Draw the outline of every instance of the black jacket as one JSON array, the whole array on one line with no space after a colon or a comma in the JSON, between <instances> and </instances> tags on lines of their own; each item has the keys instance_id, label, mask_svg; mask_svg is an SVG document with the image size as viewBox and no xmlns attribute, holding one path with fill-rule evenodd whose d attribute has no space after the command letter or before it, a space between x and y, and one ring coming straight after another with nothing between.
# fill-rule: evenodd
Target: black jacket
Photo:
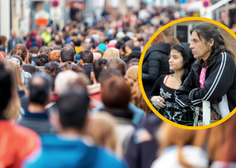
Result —
<instances>
[{"instance_id":1,"label":"black jacket","mask_svg":"<svg viewBox=\"0 0 236 168\"><path fill-rule=\"evenodd\" d=\"M161 75L165 74L169 74L169 63L168 63L170 51L170 44L168 43L158 43L149 48L146 53L143 61L142 72L142 80L144 89L147 95L149 94L155 82L160 76Z\"/></svg>"},{"instance_id":2,"label":"black jacket","mask_svg":"<svg viewBox=\"0 0 236 168\"><path fill-rule=\"evenodd\" d=\"M218 104L222 100L222 96L227 95L229 110L231 111L235 108L236 104L236 66L232 56L225 52L221 52L214 60L212 60L207 69L205 79L204 87L200 88L199 80L199 76L201 71L201 66L195 63L192 66L190 73L187 78L184 82L182 86L175 92L175 100L180 106L185 107L192 105L197 106L202 106L202 101L205 100L209 101L213 104Z\"/></svg>"}]
</instances>

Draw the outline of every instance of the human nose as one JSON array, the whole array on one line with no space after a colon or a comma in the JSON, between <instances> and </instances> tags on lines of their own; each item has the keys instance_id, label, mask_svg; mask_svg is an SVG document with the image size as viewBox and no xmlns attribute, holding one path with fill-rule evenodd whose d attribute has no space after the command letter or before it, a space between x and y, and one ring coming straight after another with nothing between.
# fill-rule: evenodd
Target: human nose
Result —
<instances>
[{"instance_id":1,"label":"human nose","mask_svg":"<svg viewBox=\"0 0 236 168\"><path fill-rule=\"evenodd\" d=\"M189 47L191 49L193 49L194 45L193 47L193 43L192 41Z\"/></svg>"}]
</instances>

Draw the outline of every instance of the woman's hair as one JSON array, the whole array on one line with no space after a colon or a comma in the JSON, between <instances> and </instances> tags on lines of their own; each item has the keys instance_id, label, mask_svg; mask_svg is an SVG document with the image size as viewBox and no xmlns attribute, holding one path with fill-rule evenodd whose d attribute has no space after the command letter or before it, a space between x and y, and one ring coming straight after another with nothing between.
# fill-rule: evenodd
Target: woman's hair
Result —
<instances>
[{"instance_id":1,"label":"woman's hair","mask_svg":"<svg viewBox=\"0 0 236 168\"><path fill-rule=\"evenodd\" d=\"M91 115L91 121L88 126L88 130L87 128L88 133L98 145L101 145L105 147L109 148L115 152L117 151L117 139L115 127L116 125L115 119L108 113L104 112L100 112L94 115Z\"/></svg>"},{"instance_id":2,"label":"woman's hair","mask_svg":"<svg viewBox=\"0 0 236 168\"><path fill-rule=\"evenodd\" d=\"M51 62L55 61L60 63L60 50L52 50L54 51L50 51L48 54L48 61Z\"/></svg>"},{"instance_id":3,"label":"woman's hair","mask_svg":"<svg viewBox=\"0 0 236 168\"><path fill-rule=\"evenodd\" d=\"M1 36L1 38L0 39L2 44L1 45L5 46L7 42L7 40L6 36Z\"/></svg>"},{"instance_id":4,"label":"woman's hair","mask_svg":"<svg viewBox=\"0 0 236 168\"><path fill-rule=\"evenodd\" d=\"M17 63L10 59L8 59L3 62L5 62L5 66L10 67L13 71L15 81L14 79L15 82L16 80L17 88L21 89L26 93L27 93L24 85L22 81L20 67Z\"/></svg>"},{"instance_id":5,"label":"woman's hair","mask_svg":"<svg viewBox=\"0 0 236 168\"><path fill-rule=\"evenodd\" d=\"M184 81L187 77L191 69L191 66L194 62L194 57L192 53L188 43L179 43L181 44L177 44L172 47L171 50L175 49L176 50L180 53L183 58L184 62L184 64L182 68L183 69L183 73L181 77L182 85Z\"/></svg>"},{"instance_id":6,"label":"woman's hair","mask_svg":"<svg viewBox=\"0 0 236 168\"><path fill-rule=\"evenodd\" d=\"M168 43L170 43L171 47L175 45L180 43L178 39L175 37L168 37L167 40Z\"/></svg>"},{"instance_id":7,"label":"woman's hair","mask_svg":"<svg viewBox=\"0 0 236 168\"><path fill-rule=\"evenodd\" d=\"M201 59L198 59L197 63L198 63L203 67L204 67L208 66L210 62L222 52L226 52L230 54L233 58L235 58L234 54L229 50L227 49L223 36L221 35L219 30L217 26L211 23L206 22L202 22L197 24L190 30L191 35L194 32L192 31L196 32L200 40L204 41L206 43L211 39L215 40L214 41L214 43L211 49L211 51L210 55L205 62Z\"/></svg>"},{"instance_id":8,"label":"woman's hair","mask_svg":"<svg viewBox=\"0 0 236 168\"><path fill-rule=\"evenodd\" d=\"M105 107L112 108L128 108L128 105L131 98L131 94L130 90L128 86L125 82L123 78L117 77L113 77L109 79L108 79L103 83L102 88L103 88L101 93L102 97L102 100L105 106Z\"/></svg>"},{"instance_id":9,"label":"woman's hair","mask_svg":"<svg viewBox=\"0 0 236 168\"><path fill-rule=\"evenodd\" d=\"M28 51L26 47L24 46L26 45L21 44L17 44L14 48L11 54L12 55L17 55L21 57L23 62L27 64L29 64L28 56L29 58L28 54Z\"/></svg>"},{"instance_id":10,"label":"woman's hair","mask_svg":"<svg viewBox=\"0 0 236 168\"><path fill-rule=\"evenodd\" d=\"M34 65L30 64L24 64L22 67L22 68L25 72L29 72L31 75L36 72L36 69Z\"/></svg>"},{"instance_id":11,"label":"woman's hair","mask_svg":"<svg viewBox=\"0 0 236 168\"><path fill-rule=\"evenodd\" d=\"M166 41L164 34L162 32L158 34L152 42L151 45L154 45L158 43L165 43Z\"/></svg>"},{"instance_id":12,"label":"woman's hair","mask_svg":"<svg viewBox=\"0 0 236 168\"><path fill-rule=\"evenodd\" d=\"M202 147L204 145L206 136L207 134L207 130L198 130L200 131L192 130L188 130L176 127L168 123L164 122L163 121L157 133L157 139L159 140L160 146L158 153L159 154L165 149L171 146L176 145L178 148L178 159L179 163L185 167L192 168L194 167L186 161L183 155L183 147L186 145L190 145L198 147Z\"/></svg>"},{"instance_id":13,"label":"woman's hair","mask_svg":"<svg viewBox=\"0 0 236 168\"><path fill-rule=\"evenodd\" d=\"M2 62L4 63L0 62L0 72L1 70L0 77L0 114L1 116L6 118L7 119L14 120L18 117L21 105L20 102L19 97L17 93L16 81L15 80L13 71L11 68L11 67L4 66L4 65L7 61Z\"/></svg>"},{"instance_id":14,"label":"woman's hair","mask_svg":"<svg viewBox=\"0 0 236 168\"><path fill-rule=\"evenodd\" d=\"M110 67L114 67L118 69L123 76L125 75L125 69L126 63L122 60L119 58L112 58L112 60L111 58L107 64L108 69Z\"/></svg>"},{"instance_id":15,"label":"woman's hair","mask_svg":"<svg viewBox=\"0 0 236 168\"><path fill-rule=\"evenodd\" d=\"M45 70L44 72L50 75L53 81L53 90L55 86L55 80L57 76L60 71L60 67L59 69L60 66L58 62L50 62L45 65Z\"/></svg>"},{"instance_id":16,"label":"woman's hair","mask_svg":"<svg viewBox=\"0 0 236 168\"><path fill-rule=\"evenodd\" d=\"M135 65L131 67L127 70L125 77L124 77L126 82L130 88L131 92L131 103L132 103L136 106L142 109L143 109L146 114L150 112L150 110L143 97L141 93L140 86L139 88L138 73L138 67L139 66Z\"/></svg>"},{"instance_id":17,"label":"woman's hair","mask_svg":"<svg viewBox=\"0 0 236 168\"><path fill-rule=\"evenodd\" d=\"M104 52L103 59L111 60L109 59L116 58L120 58L120 54L118 49L114 48L109 48Z\"/></svg>"}]
</instances>

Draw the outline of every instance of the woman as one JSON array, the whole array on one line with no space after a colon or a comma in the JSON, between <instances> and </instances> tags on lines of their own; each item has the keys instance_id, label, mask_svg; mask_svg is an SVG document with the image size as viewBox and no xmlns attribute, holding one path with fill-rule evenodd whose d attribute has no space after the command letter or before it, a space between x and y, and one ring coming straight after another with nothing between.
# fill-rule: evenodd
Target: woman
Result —
<instances>
[{"instance_id":1,"label":"woman","mask_svg":"<svg viewBox=\"0 0 236 168\"><path fill-rule=\"evenodd\" d=\"M0 54L2 54L5 58L7 54L7 46L6 48L7 38L5 36L1 36L0 40L2 44L0 46Z\"/></svg>"},{"instance_id":2,"label":"woman","mask_svg":"<svg viewBox=\"0 0 236 168\"><path fill-rule=\"evenodd\" d=\"M156 82L152 90L148 96L149 100L150 99L154 106L155 106L159 109L163 108L160 113L170 120L174 122L184 124L183 121L188 113L183 113L181 109L177 106L175 106L175 112L173 113L171 108L174 107L172 103L175 103L175 98L174 93L176 89L180 88L183 82L186 78L190 72L191 66L194 61L193 54L192 56L191 51L189 48L189 44L185 43L181 43L181 44L174 45L171 49L170 55L169 58L169 66L171 71L174 71L174 73L170 75L164 75L160 76ZM191 119L193 120L193 116Z\"/></svg>"},{"instance_id":3,"label":"woman","mask_svg":"<svg viewBox=\"0 0 236 168\"><path fill-rule=\"evenodd\" d=\"M14 48L11 54L11 56L16 55L20 56L22 58L23 64L30 64L28 58L29 56L27 48L22 44L17 44Z\"/></svg>"},{"instance_id":4,"label":"woman","mask_svg":"<svg viewBox=\"0 0 236 168\"><path fill-rule=\"evenodd\" d=\"M152 168L204 168L208 167L209 163L207 153L202 148L204 144L206 136L208 130L198 130L200 131L182 129L171 125L165 122L163 122L158 131L157 138L160 145L160 147L158 151L159 155L159 156L153 163L151 167Z\"/></svg>"},{"instance_id":5,"label":"woman","mask_svg":"<svg viewBox=\"0 0 236 168\"><path fill-rule=\"evenodd\" d=\"M118 49L114 48L108 48L104 53L103 58L109 60L113 58L120 58L120 53Z\"/></svg>"},{"instance_id":6,"label":"woman","mask_svg":"<svg viewBox=\"0 0 236 168\"><path fill-rule=\"evenodd\" d=\"M153 41L151 44L152 46L148 49L146 53L143 61L142 72L142 80L144 89L147 95L151 92L153 85L158 78L162 75L165 74L169 74L168 56L170 52L170 45L169 43L165 43L165 38L163 34L164 33L160 33Z\"/></svg>"},{"instance_id":7,"label":"woman","mask_svg":"<svg viewBox=\"0 0 236 168\"><path fill-rule=\"evenodd\" d=\"M191 71L188 77L183 84L183 86L176 91L176 101L180 106L185 107L192 105L197 106L202 106L202 101L209 101L213 105L215 109L218 108L220 109L221 116L224 117L228 114L235 108L236 102L235 96L236 92L236 71L235 66L234 57L233 53L226 48L225 42L217 26L213 24L206 22L201 22L193 27L190 32L192 36L191 39L191 43L190 47L194 56L198 61L193 64Z\"/></svg>"}]
</instances>

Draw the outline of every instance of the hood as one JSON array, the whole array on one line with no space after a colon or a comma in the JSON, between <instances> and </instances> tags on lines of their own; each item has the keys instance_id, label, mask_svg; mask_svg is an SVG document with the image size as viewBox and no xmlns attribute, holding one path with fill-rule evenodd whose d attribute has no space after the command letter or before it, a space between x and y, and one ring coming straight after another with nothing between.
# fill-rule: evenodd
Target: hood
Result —
<instances>
[{"instance_id":1,"label":"hood","mask_svg":"<svg viewBox=\"0 0 236 168\"><path fill-rule=\"evenodd\" d=\"M146 51L144 59L146 59L150 54L151 53L155 51L161 52L162 53L168 55L170 54L170 51L171 47L169 43L158 43L152 46Z\"/></svg>"},{"instance_id":2,"label":"hood","mask_svg":"<svg viewBox=\"0 0 236 168\"><path fill-rule=\"evenodd\" d=\"M30 34L30 36L36 36L37 35L36 31L31 31Z\"/></svg>"},{"instance_id":3,"label":"hood","mask_svg":"<svg viewBox=\"0 0 236 168\"><path fill-rule=\"evenodd\" d=\"M58 135L54 135L44 134L46 135L41 135L42 146L43 150L42 149L42 154L38 160L32 165L30 166L35 167L33 166L40 167L48 167L49 163L52 167L59 168L66 168L64 167L73 168L80 168L91 167L94 163L95 158L96 158L99 151L97 147L93 146L93 142L91 138L87 137L70 136Z\"/></svg>"}]
</instances>

